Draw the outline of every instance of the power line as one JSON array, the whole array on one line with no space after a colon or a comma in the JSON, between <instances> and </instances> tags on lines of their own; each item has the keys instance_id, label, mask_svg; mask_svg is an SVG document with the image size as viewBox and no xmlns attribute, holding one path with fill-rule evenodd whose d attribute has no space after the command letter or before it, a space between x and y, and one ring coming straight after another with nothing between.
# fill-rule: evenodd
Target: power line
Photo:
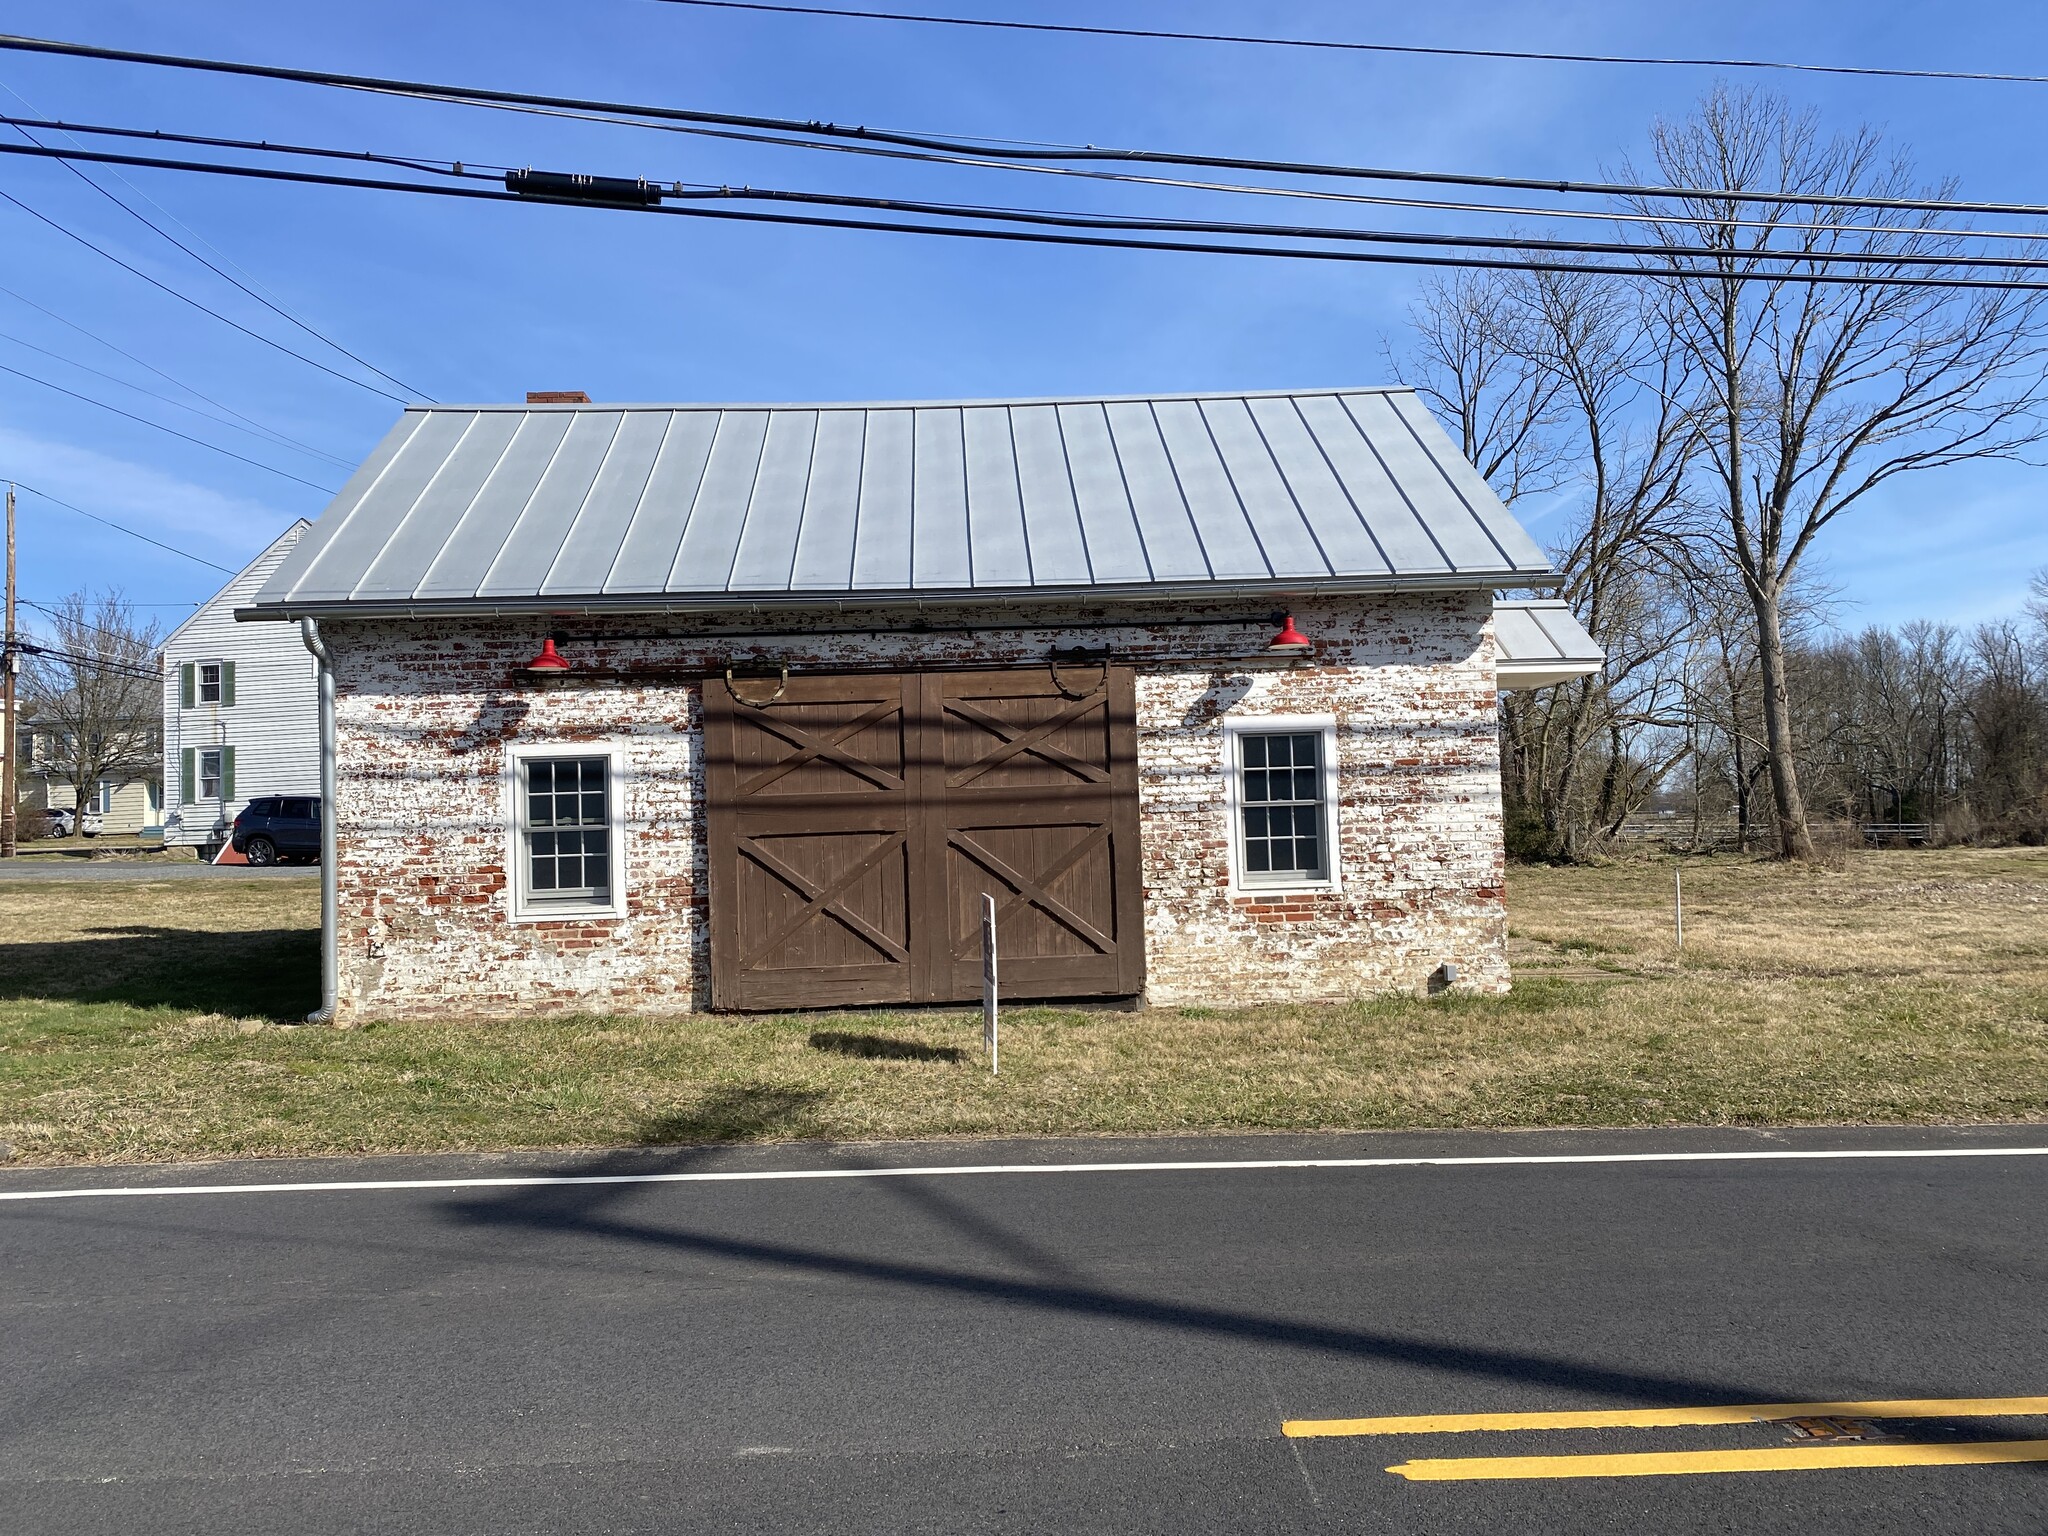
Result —
<instances>
[{"instance_id":1,"label":"power line","mask_svg":"<svg viewBox=\"0 0 2048 1536\"><path fill-rule=\"evenodd\" d=\"M12 480L12 484L17 488L65 510L108 527L160 549L232 577L240 573L206 558L176 547L99 514L87 511L20 480Z\"/></svg>"},{"instance_id":2,"label":"power line","mask_svg":"<svg viewBox=\"0 0 2048 1536\"><path fill-rule=\"evenodd\" d=\"M744 222L995 240L1022 243L1414 266L1569 273L1655 279L1702 278L1740 282L1761 281L1808 285L2048 292L2048 282L2022 282L1995 278L1889 276L1776 269L1768 271L1716 270L1685 266L1625 265L1423 253L1148 239L1133 236L869 219L648 203L643 194L666 195L642 183L643 200L626 203L536 191L518 192L335 175L281 168L0 144L0 154L70 156L107 163L296 183L431 195L501 203L549 204ZM1771 252L1702 250L1701 254L1719 259L1769 257ZM1868 265L1889 266L1897 259L1865 254L1849 258ZM1779 260L1811 261L1805 252L1775 252ZM1516 241L1507 238L1479 242L1493 248L1512 248ZM992 217L961 204L959 218ZM1628 248L1655 257L1658 246ZM1286 229L1275 226L1270 238L1287 238ZM2026 267L2027 261L2016 259L1998 266Z\"/></svg>"},{"instance_id":3,"label":"power line","mask_svg":"<svg viewBox=\"0 0 2048 1536\"><path fill-rule=\"evenodd\" d=\"M1692 246L1670 243L1544 239L1517 235L1505 237L1126 216L984 204L967 204L693 183L610 178L634 186L644 199L710 197L789 202L1069 227L1244 235L1293 239L1327 239L1404 245L1682 258L1761 260L1838 264L2006 270L2048 268L2048 260L2033 257L1987 256L1815 248ZM90 124L68 124L73 133L189 143L273 154L328 156L415 168L458 179L500 181L471 168L475 162L431 161L351 151ZM1946 237L1950 230L1924 224L1870 226L1867 232L1900 237ZM1805 235L1820 232L1804 222L1780 221L1762 227ZM57 156L67 152L45 147L44 152ZM0 114L0 126L17 121Z\"/></svg>"},{"instance_id":4,"label":"power line","mask_svg":"<svg viewBox=\"0 0 2048 1536\"><path fill-rule=\"evenodd\" d=\"M0 285L0 292L52 319L243 423L250 429L266 436L279 445L292 447L311 455L326 459L342 468L353 468L349 462L265 425L221 402L87 328L9 288Z\"/></svg>"},{"instance_id":5,"label":"power line","mask_svg":"<svg viewBox=\"0 0 2048 1536\"><path fill-rule=\"evenodd\" d=\"M0 331L0 340L4 340L140 393L167 405L199 416L204 420L250 435L274 446L286 446L262 431L209 413L162 392L156 391L83 363L4 331ZM308 453L344 469L352 469L356 466L315 450L303 449Z\"/></svg>"},{"instance_id":6,"label":"power line","mask_svg":"<svg viewBox=\"0 0 2048 1536\"><path fill-rule=\"evenodd\" d=\"M1872 208L1903 211L2048 216L2048 205L1597 182L1368 167L1098 146L964 139L818 121L767 117L450 85L119 49L0 33L0 49L279 80L386 95L596 110L664 120L771 130L1010 159L1146 163L1257 171L1275 174L1483 187L1555 194L1722 200L1772 206Z\"/></svg>"},{"instance_id":7,"label":"power line","mask_svg":"<svg viewBox=\"0 0 2048 1536\"><path fill-rule=\"evenodd\" d=\"M1241 193L1269 193L1329 199L1343 203L1386 203L1412 209L1550 217L1565 217L1688 227L1707 225L1717 230L1732 226L1747 229L1791 229L1803 237L1818 233L1870 233L1874 236L1899 236L1903 233L1942 233L1943 237L1972 236L2010 240L2048 240L2048 231L2033 229L1960 229L1931 225L1813 223L1807 219L1728 219L1584 209L1532 209L1502 205L1459 205L1424 199L1383 199L1347 193L1312 193L1302 188L1272 188L1196 182L1082 170L1061 166L1018 166L1004 162L978 162L998 170L1040 170L1054 174L1149 184L1168 184L1201 190L1237 190ZM58 121L31 121L30 126L62 130L75 144L79 133L165 143L186 143L227 150L365 162L435 174L459 180L501 180L480 170L488 163L477 160L427 160L418 156L391 156L367 150L334 150L326 145L279 143L270 139L229 139L208 133L171 133L162 129L136 129L100 123L62 123ZM1107 215L1071 215L1062 209L1019 209L984 203L911 203L897 199L853 199L820 193L792 193L717 185L720 195L855 205L877 209L914 209L1004 217L1031 215L1050 218L1091 217L1106 227L1154 227L1160 229L1204 229L1218 233L1252 233L1277 227L1201 219L1154 219L1150 221L1119 221ZM711 137L729 137L792 147L813 147L817 150L840 150L919 160L937 160L943 164L978 164L945 156L827 143L794 146L786 139L682 127L682 133L706 133ZM1732 254L1721 248L1686 248L1664 244L1653 246L1615 242L1557 242L1543 248L1589 252L1645 252L1707 256ZM1341 240L1416 240L1408 231L1358 231L1329 227L1285 227L1290 236L1311 236ZM2026 258L1955 256L1925 256L1902 259L1923 264L1961 264L1965 266L2009 266L2025 263ZM1500 242L1469 236L1421 237L1421 244L1471 244L1521 247L1522 238ZM1802 250L1784 254L1788 260L1865 260L1852 254L1823 254ZM669 127L646 122L634 125L625 119L599 119L629 127ZM0 125L19 127L23 120L0 114ZM1758 246L1740 254L1769 254L1769 249ZM713 190L712 182L687 182L704 190ZM682 197L683 182L674 182L677 197ZM510 170L510 166L498 166L498 170Z\"/></svg>"},{"instance_id":8,"label":"power line","mask_svg":"<svg viewBox=\"0 0 2048 1536\"><path fill-rule=\"evenodd\" d=\"M1395 196L1334 189L1226 182L981 158L974 155L889 147L879 144L814 140L780 134L638 119L610 113L408 93L407 99L768 146L966 168L983 169L1153 187L1431 211L1726 229L1775 229L1784 227L1784 220L1636 212L1613 208L1584 209ZM2048 240L2048 231L1950 227L1943 231L1952 237L1974 239ZM1897 225L1822 223L1802 219L1798 227L1809 233L1895 233ZM324 152L354 158L353 152ZM92 131L73 124L76 132Z\"/></svg>"},{"instance_id":9,"label":"power line","mask_svg":"<svg viewBox=\"0 0 2048 1536\"><path fill-rule=\"evenodd\" d=\"M94 624L56 607L29 599L17 597L17 604L35 609L65 625L73 626L115 639L140 644L140 637Z\"/></svg>"},{"instance_id":10,"label":"power line","mask_svg":"<svg viewBox=\"0 0 2048 1536\"><path fill-rule=\"evenodd\" d=\"M331 496L338 494L333 488L325 487L298 476L100 400L0 362L0 371L52 390L201 447Z\"/></svg>"},{"instance_id":11,"label":"power line","mask_svg":"<svg viewBox=\"0 0 2048 1536\"><path fill-rule=\"evenodd\" d=\"M244 325L139 269L56 220L41 213L10 193L0 189L0 197L32 217L157 288L261 343L316 368L334 378L402 405L408 403L402 396L394 395L365 381L340 372ZM38 150L37 146L3 145L0 150L18 154ZM88 152L72 151L72 158L92 158ZM48 158L61 158L57 153L44 149L42 153Z\"/></svg>"},{"instance_id":12,"label":"power line","mask_svg":"<svg viewBox=\"0 0 2048 1536\"><path fill-rule=\"evenodd\" d=\"M1356 41L1052 23L778 3L767 0L657 0L661 3L725 10L896 22L991 30L1243 45L1290 49L1534 62L1784 71L1868 77L2039 84L2048 83L2048 76L1822 64L1759 59L1643 56L1373 43Z\"/></svg>"},{"instance_id":13,"label":"power line","mask_svg":"<svg viewBox=\"0 0 2048 1536\"><path fill-rule=\"evenodd\" d=\"M304 321L273 299L232 275L140 212L71 162L61 162L73 175L149 229L246 295L302 331L390 383L430 402L432 398L378 367ZM7 119L11 126L32 144L41 144L29 130L28 120Z\"/></svg>"},{"instance_id":14,"label":"power line","mask_svg":"<svg viewBox=\"0 0 2048 1536\"><path fill-rule=\"evenodd\" d=\"M153 681L161 677L161 671L143 665L81 654L61 647L43 646L25 639L17 632L12 647L27 655L48 657L73 665Z\"/></svg>"}]
</instances>

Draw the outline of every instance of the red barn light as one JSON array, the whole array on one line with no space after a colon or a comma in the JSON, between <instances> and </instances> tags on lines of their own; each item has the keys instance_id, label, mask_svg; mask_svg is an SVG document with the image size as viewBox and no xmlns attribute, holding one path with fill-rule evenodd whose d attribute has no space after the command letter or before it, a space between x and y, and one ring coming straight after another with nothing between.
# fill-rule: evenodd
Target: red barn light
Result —
<instances>
[{"instance_id":1,"label":"red barn light","mask_svg":"<svg viewBox=\"0 0 2048 1536\"><path fill-rule=\"evenodd\" d=\"M1296 627L1292 614L1285 616L1283 626L1267 645L1268 653L1299 653L1308 651L1311 647L1311 640Z\"/></svg>"},{"instance_id":2,"label":"red barn light","mask_svg":"<svg viewBox=\"0 0 2048 1536\"><path fill-rule=\"evenodd\" d=\"M545 639L542 650L527 663L524 670L532 674L551 674L570 670L570 663L558 653L552 634Z\"/></svg>"}]
</instances>

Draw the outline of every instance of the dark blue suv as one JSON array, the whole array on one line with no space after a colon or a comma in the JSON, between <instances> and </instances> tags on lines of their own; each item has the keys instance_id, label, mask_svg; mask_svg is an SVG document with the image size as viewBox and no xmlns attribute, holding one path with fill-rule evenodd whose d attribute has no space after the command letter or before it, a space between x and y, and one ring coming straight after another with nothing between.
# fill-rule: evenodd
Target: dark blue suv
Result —
<instances>
[{"instance_id":1,"label":"dark blue suv","mask_svg":"<svg viewBox=\"0 0 2048 1536\"><path fill-rule=\"evenodd\" d=\"M253 866L266 866L293 859L316 863L320 857L322 800L316 796L276 796L253 799L235 818L230 845Z\"/></svg>"}]
</instances>

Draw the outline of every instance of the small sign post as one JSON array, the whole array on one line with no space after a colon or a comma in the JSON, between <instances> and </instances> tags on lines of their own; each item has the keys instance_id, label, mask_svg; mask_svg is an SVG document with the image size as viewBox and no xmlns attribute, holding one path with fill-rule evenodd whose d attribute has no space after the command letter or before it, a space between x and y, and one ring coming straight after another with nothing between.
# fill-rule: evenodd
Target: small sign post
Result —
<instances>
[{"instance_id":1,"label":"small sign post","mask_svg":"<svg viewBox=\"0 0 2048 1536\"><path fill-rule=\"evenodd\" d=\"M996 929L996 907L993 895L984 893L982 903L982 975L983 985L984 1043L992 1075L999 1075L998 1060L998 963Z\"/></svg>"},{"instance_id":2,"label":"small sign post","mask_svg":"<svg viewBox=\"0 0 2048 1536\"><path fill-rule=\"evenodd\" d=\"M1674 922L1675 950L1682 961L1684 936L1682 894L1682 869L1674 865Z\"/></svg>"}]
</instances>

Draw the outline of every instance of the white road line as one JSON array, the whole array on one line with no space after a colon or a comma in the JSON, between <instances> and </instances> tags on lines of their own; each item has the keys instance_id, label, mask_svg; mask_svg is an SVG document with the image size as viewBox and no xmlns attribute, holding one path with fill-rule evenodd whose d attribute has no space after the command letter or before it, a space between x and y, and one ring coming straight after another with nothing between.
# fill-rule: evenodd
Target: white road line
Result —
<instances>
[{"instance_id":1,"label":"white road line","mask_svg":"<svg viewBox=\"0 0 2048 1536\"><path fill-rule=\"evenodd\" d=\"M136 1196L184 1196L473 1189L652 1184L762 1182L919 1177L1361 1169L1566 1166L1571 1165L2048 1157L2048 1145L2015 1147L1921 1148L1576 1154L970 1165L576 1175L542 1175L427 1179L61 1188L33 1190L0 1190L0 1202Z\"/></svg>"}]
</instances>

